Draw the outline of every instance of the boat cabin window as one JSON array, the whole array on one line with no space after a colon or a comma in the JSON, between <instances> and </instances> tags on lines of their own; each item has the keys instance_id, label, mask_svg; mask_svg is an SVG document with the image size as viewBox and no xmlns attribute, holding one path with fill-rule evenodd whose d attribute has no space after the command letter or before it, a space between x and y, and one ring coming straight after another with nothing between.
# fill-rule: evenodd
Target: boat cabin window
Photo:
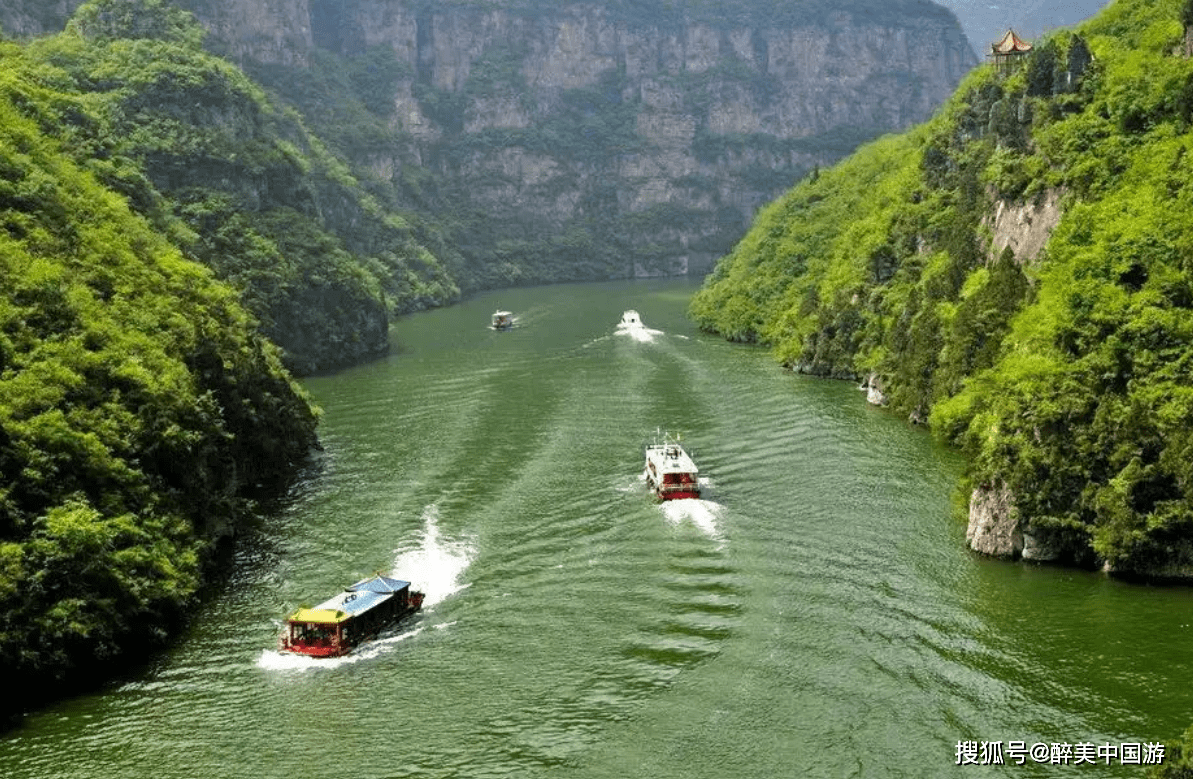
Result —
<instances>
[{"instance_id":1,"label":"boat cabin window","mask_svg":"<svg viewBox=\"0 0 1193 779\"><path fill-rule=\"evenodd\" d=\"M330 640L336 631L331 626L323 625L316 623L299 623L291 625L291 630L292 640L300 642L311 643Z\"/></svg>"}]
</instances>

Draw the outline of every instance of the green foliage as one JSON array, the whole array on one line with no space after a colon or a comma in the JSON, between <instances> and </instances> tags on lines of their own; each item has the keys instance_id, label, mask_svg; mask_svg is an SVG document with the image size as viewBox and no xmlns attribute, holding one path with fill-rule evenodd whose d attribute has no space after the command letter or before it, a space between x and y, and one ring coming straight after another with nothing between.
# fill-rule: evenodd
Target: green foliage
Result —
<instances>
[{"instance_id":1,"label":"green foliage","mask_svg":"<svg viewBox=\"0 0 1193 779\"><path fill-rule=\"evenodd\" d=\"M111 155L93 171L87 161L75 161L75 141L109 127L92 101L39 84L69 84L69 79L9 46L0 51L0 410L0 636L8 669L26 682L5 699L5 711L19 711L31 701L18 693L82 679L114 657L158 646L194 596L213 542L247 512L252 485L287 477L314 442L315 412L282 368L277 350L263 340L233 291L189 260L151 222L133 213L123 195L103 187L100 180L121 170ZM116 149L107 137L93 137L88 149ZM55 127L51 117L70 117Z\"/></svg>"},{"instance_id":2,"label":"green foliage","mask_svg":"<svg viewBox=\"0 0 1193 779\"><path fill-rule=\"evenodd\" d=\"M368 110L383 119L390 117L394 111L393 97L399 80L409 75L407 66L398 60L390 46L374 46L349 60L349 77L355 92Z\"/></svg>"},{"instance_id":3,"label":"green foliage","mask_svg":"<svg viewBox=\"0 0 1193 779\"><path fill-rule=\"evenodd\" d=\"M1006 484L1034 534L1076 564L1104 564L1117 571L1162 574L1193 569L1193 327L1193 244L1187 234L1193 219L1189 128L1193 63L1175 54L1181 34L1177 1L1120 0L1081 29L1038 42L1026 68L1006 78L986 69L972 74L935 119L900 138L885 139L795 188L760 215L750 232L721 263L692 302L691 313L701 326L732 338L770 343L784 362L804 371L832 375L878 374L892 406L964 447L971 457L968 484ZM1065 193L1063 217L1040 257L1032 260L992 244L992 216L999 204L1028 206L1047 193Z\"/></svg>"},{"instance_id":4,"label":"green foliage","mask_svg":"<svg viewBox=\"0 0 1193 779\"><path fill-rule=\"evenodd\" d=\"M29 54L45 64L59 89L80 94L75 103L89 105L91 121L68 121L80 164L90 167L184 249L239 289L247 306L261 320L264 332L283 348L289 368L303 374L351 363L388 348L388 315L452 300L460 293L447 272L405 221L381 206L303 124L296 114L283 108L231 64L202 52L191 29L199 29L189 15L154 0L112 1L85 4L67 33L29 45ZM326 91L360 89L365 102L353 104L367 127L388 111L382 98L402 72L391 50L367 50L341 70L318 68L313 81L328 80ZM52 133L55 117L47 117L44 126Z\"/></svg>"},{"instance_id":5,"label":"green foliage","mask_svg":"<svg viewBox=\"0 0 1193 779\"><path fill-rule=\"evenodd\" d=\"M1189 727L1176 742L1166 744L1166 748L1163 763L1148 768L1147 775L1148 779L1193 779L1193 727Z\"/></svg>"},{"instance_id":6,"label":"green foliage","mask_svg":"<svg viewBox=\"0 0 1193 779\"><path fill-rule=\"evenodd\" d=\"M153 39L195 48L201 45L204 33L202 28L189 13L173 6L165 0L88 0L77 9L67 27L88 39L108 40L117 39Z\"/></svg>"}]
</instances>

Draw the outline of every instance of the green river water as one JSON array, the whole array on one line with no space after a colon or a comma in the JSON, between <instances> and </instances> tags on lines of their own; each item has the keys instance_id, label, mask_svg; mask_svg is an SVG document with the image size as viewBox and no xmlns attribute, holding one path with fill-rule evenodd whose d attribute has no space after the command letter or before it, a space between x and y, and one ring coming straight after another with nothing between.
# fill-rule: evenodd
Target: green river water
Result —
<instances>
[{"instance_id":1,"label":"green river water","mask_svg":"<svg viewBox=\"0 0 1193 779\"><path fill-rule=\"evenodd\" d=\"M951 500L961 458L897 416L868 405L855 386L782 372L766 352L699 334L684 314L694 283L670 280L553 286L484 295L452 308L413 315L394 324L394 353L382 360L305 384L325 412L319 461L277 512L238 542L229 578L210 595L177 645L135 676L32 714L0 740L0 776L10 779L517 777L636 778L1038 776L1140 776L1143 769L1119 764L956 766L958 741L1119 744L1171 740L1193 721L1193 590L1124 584L1098 574L985 560L969 552ZM424 611L347 658L317 661L274 651L283 615L378 570L411 580L428 594ZM681 431L709 486L703 500L655 504L644 490L641 447L658 428ZM514 310L519 325L507 333L486 328L497 307ZM617 321L627 308L638 309L649 330L617 331Z\"/></svg>"}]
</instances>

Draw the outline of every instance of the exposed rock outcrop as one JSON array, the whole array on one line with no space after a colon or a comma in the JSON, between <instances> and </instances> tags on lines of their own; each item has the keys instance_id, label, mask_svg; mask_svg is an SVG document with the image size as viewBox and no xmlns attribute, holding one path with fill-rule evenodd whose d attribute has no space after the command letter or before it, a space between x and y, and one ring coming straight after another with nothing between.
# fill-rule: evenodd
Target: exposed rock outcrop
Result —
<instances>
[{"instance_id":1,"label":"exposed rock outcrop","mask_svg":"<svg viewBox=\"0 0 1193 779\"><path fill-rule=\"evenodd\" d=\"M1018 558L1024 550L1024 537L1019 525L1019 515L1014 506L1013 497L1006 485L1000 483L992 486L978 486L972 492L969 504L969 517L966 539L971 549L980 553L998 557Z\"/></svg>"},{"instance_id":2,"label":"exposed rock outcrop","mask_svg":"<svg viewBox=\"0 0 1193 779\"><path fill-rule=\"evenodd\" d=\"M871 405L884 406L888 405L889 400L883 388L884 384L882 377L877 374L871 372L862 386L867 392L867 400Z\"/></svg>"},{"instance_id":3,"label":"exposed rock outcrop","mask_svg":"<svg viewBox=\"0 0 1193 779\"><path fill-rule=\"evenodd\" d=\"M1060 221L1062 214L1060 204L1062 192L1052 188L1033 201L1022 203L999 201L993 214L986 220L993 233L990 255L991 259L997 258L1006 248L1010 247L1019 263L1026 263L1035 260L1046 244L1049 237Z\"/></svg>"},{"instance_id":4,"label":"exposed rock outcrop","mask_svg":"<svg viewBox=\"0 0 1193 779\"><path fill-rule=\"evenodd\" d=\"M966 537L968 545L975 551L991 556L1041 562L1057 561L1065 557L1063 542L1055 533L1043 532L1023 520L1015 506L1014 496L1006 484L998 483L992 486L982 485L972 491L969 506L969 518Z\"/></svg>"}]
</instances>

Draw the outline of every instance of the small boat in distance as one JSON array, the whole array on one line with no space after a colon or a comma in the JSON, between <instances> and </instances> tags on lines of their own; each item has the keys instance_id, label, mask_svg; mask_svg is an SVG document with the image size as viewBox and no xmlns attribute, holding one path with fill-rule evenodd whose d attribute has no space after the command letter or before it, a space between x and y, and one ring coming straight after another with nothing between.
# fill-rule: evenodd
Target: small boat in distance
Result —
<instances>
[{"instance_id":1,"label":"small boat in distance","mask_svg":"<svg viewBox=\"0 0 1193 779\"><path fill-rule=\"evenodd\" d=\"M409 582L378 575L352 585L334 597L312 608L300 608L286 620L286 628L280 640L279 650L318 658L343 656L362 643L375 637L385 628L421 608L425 593L411 590Z\"/></svg>"},{"instance_id":2,"label":"small boat in distance","mask_svg":"<svg viewBox=\"0 0 1193 779\"><path fill-rule=\"evenodd\" d=\"M661 443L657 441L645 447L645 469L644 473L648 487L660 501L690 498L698 498L700 494L697 466L679 442L678 437L672 438L665 434Z\"/></svg>"},{"instance_id":3,"label":"small boat in distance","mask_svg":"<svg viewBox=\"0 0 1193 779\"><path fill-rule=\"evenodd\" d=\"M643 324L641 318L636 310L626 310L623 314L619 326L622 327L640 326Z\"/></svg>"},{"instance_id":4,"label":"small boat in distance","mask_svg":"<svg viewBox=\"0 0 1193 779\"><path fill-rule=\"evenodd\" d=\"M503 330L512 328L513 324L513 316L511 312L499 310L493 313L491 327L495 330Z\"/></svg>"}]
</instances>

